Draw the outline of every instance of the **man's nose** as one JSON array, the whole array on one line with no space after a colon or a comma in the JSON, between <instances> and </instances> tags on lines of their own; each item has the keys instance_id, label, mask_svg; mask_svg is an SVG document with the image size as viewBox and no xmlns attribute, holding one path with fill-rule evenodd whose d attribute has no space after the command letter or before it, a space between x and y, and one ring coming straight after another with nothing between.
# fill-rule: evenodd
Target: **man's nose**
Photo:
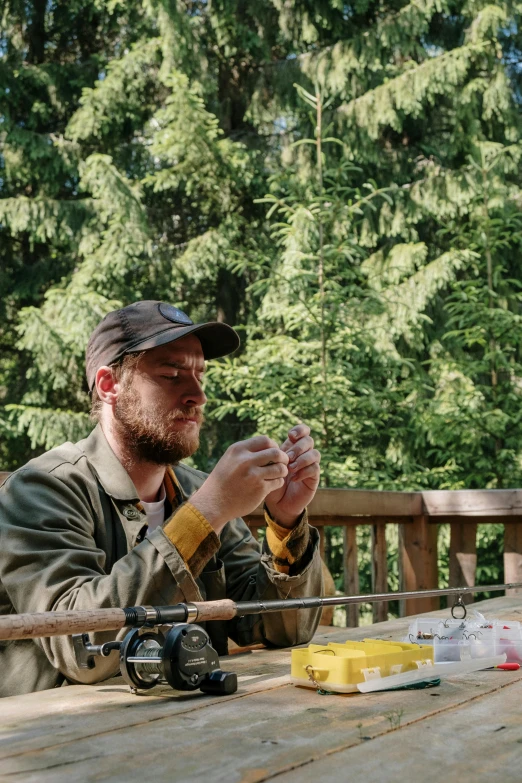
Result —
<instances>
[{"instance_id":1,"label":"man's nose","mask_svg":"<svg viewBox=\"0 0 522 783\"><path fill-rule=\"evenodd\" d=\"M203 390L201 383L195 378L193 378L187 388L182 395L181 402L187 406L202 406L207 402L207 398Z\"/></svg>"}]
</instances>

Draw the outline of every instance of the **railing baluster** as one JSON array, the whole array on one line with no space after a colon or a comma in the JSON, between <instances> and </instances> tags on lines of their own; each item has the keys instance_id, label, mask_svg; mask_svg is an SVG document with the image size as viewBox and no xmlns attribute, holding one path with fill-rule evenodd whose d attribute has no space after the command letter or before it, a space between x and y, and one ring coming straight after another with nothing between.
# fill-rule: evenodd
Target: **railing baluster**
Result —
<instances>
[{"instance_id":1,"label":"railing baluster","mask_svg":"<svg viewBox=\"0 0 522 783\"><path fill-rule=\"evenodd\" d=\"M344 582L344 592L348 595L357 595L359 592L359 583L358 556L356 534L357 529L355 525L346 525L343 529L343 543L344 547L343 558ZM359 606L355 605L348 605L346 608L346 625L349 627L357 627L359 624Z\"/></svg>"},{"instance_id":2,"label":"railing baluster","mask_svg":"<svg viewBox=\"0 0 522 783\"><path fill-rule=\"evenodd\" d=\"M522 524L511 522L505 523L504 534L504 579L505 583L522 581ZM506 591L506 595L514 595L519 594L522 590L519 588Z\"/></svg>"},{"instance_id":3,"label":"railing baluster","mask_svg":"<svg viewBox=\"0 0 522 783\"><path fill-rule=\"evenodd\" d=\"M379 593L388 591L387 556L387 551L385 531L385 524L373 524L371 530L371 540L372 556L371 560L372 570L372 592ZM387 620L388 616L388 607L387 603L374 603L372 607L374 623Z\"/></svg>"},{"instance_id":4,"label":"railing baluster","mask_svg":"<svg viewBox=\"0 0 522 783\"><path fill-rule=\"evenodd\" d=\"M429 517L425 515L413 517L413 523L399 525L399 564L400 590L405 591L438 588L437 545L437 524L429 524ZM439 608L439 598L419 598L400 601L400 616L407 616L435 610Z\"/></svg>"},{"instance_id":5,"label":"railing baluster","mask_svg":"<svg viewBox=\"0 0 522 783\"><path fill-rule=\"evenodd\" d=\"M450 546L449 569L449 587L464 586L475 586L477 560L476 547L477 523L456 521L450 523ZM464 603L472 603L473 595L469 594L463 597Z\"/></svg>"}]
</instances>

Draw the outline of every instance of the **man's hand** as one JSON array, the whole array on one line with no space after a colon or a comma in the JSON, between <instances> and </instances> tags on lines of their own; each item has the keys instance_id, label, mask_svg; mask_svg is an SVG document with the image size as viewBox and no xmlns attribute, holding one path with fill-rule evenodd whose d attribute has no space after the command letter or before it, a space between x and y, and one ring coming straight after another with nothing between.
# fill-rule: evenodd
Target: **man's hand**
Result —
<instances>
[{"instance_id":1,"label":"man's hand","mask_svg":"<svg viewBox=\"0 0 522 783\"><path fill-rule=\"evenodd\" d=\"M320 474L320 454L314 447L314 442L310 434L310 428L304 424L298 424L290 431L287 439L282 447L282 451L286 453L289 461L288 468L288 474L282 485L266 496L265 503L272 518L282 526L291 528L303 511L313 498L318 487Z\"/></svg>"},{"instance_id":2,"label":"man's hand","mask_svg":"<svg viewBox=\"0 0 522 783\"><path fill-rule=\"evenodd\" d=\"M288 472L289 455L267 436L258 436L232 445L227 450L199 490L189 500L205 517L218 534L228 520L249 514L265 500L266 496L282 491Z\"/></svg>"}]
</instances>

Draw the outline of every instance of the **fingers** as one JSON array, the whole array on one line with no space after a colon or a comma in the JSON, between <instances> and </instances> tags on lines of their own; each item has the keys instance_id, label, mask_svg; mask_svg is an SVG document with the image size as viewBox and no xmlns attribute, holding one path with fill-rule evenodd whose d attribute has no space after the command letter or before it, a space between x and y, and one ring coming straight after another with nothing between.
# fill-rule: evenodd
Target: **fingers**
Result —
<instances>
[{"instance_id":1,"label":"fingers","mask_svg":"<svg viewBox=\"0 0 522 783\"><path fill-rule=\"evenodd\" d=\"M280 449L275 441L264 435L257 436L235 444L230 448L251 464L253 469L263 471L259 475L266 481L274 482L283 479L289 474L292 480L301 481L305 479L318 479L319 473L320 454L314 447L314 441L310 434L310 428L304 424L300 424L291 429L287 440Z\"/></svg>"},{"instance_id":2,"label":"fingers","mask_svg":"<svg viewBox=\"0 0 522 783\"><path fill-rule=\"evenodd\" d=\"M302 454L289 464L288 471L292 478L296 477L302 470L311 466L316 465L319 471L319 465L321 458L320 452L312 448Z\"/></svg>"},{"instance_id":3,"label":"fingers","mask_svg":"<svg viewBox=\"0 0 522 783\"><path fill-rule=\"evenodd\" d=\"M289 458L287 454L277 447L255 452L255 453L249 455L249 458L252 462L253 465L264 466L274 463L281 463L286 466L289 462Z\"/></svg>"},{"instance_id":4,"label":"fingers","mask_svg":"<svg viewBox=\"0 0 522 783\"><path fill-rule=\"evenodd\" d=\"M286 452L288 456L289 463L294 463L300 456L313 450L314 446L314 439L309 435L299 439L298 441L294 443L290 449Z\"/></svg>"},{"instance_id":5,"label":"fingers","mask_svg":"<svg viewBox=\"0 0 522 783\"><path fill-rule=\"evenodd\" d=\"M310 434L310 430L309 426L303 423L300 423L290 430L289 434L289 438L294 442L303 437Z\"/></svg>"},{"instance_id":6,"label":"fingers","mask_svg":"<svg viewBox=\"0 0 522 783\"><path fill-rule=\"evenodd\" d=\"M320 455L318 451L314 449L314 441L310 434L310 428L304 424L298 424L289 433L287 441L283 444L282 449L287 453L289 460L289 473L294 476L305 467L315 462L320 463Z\"/></svg>"},{"instance_id":7,"label":"fingers","mask_svg":"<svg viewBox=\"0 0 522 783\"><path fill-rule=\"evenodd\" d=\"M254 469L257 474L264 480L284 479L288 473L288 469L285 463L279 462L275 462L255 467Z\"/></svg>"},{"instance_id":8,"label":"fingers","mask_svg":"<svg viewBox=\"0 0 522 783\"><path fill-rule=\"evenodd\" d=\"M228 450L233 464L242 465L244 470L252 476L257 476L264 481L278 481L285 478L289 472L287 467L289 460L288 455L280 449L276 442L266 436L259 436L233 444Z\"/></svg>"},{"instance_id":9,"label":"fingers","mask_svg":"<svg viewBox=\"0 0 522 783\"><path fill-rule=\"evenodd\" d=\"M266 481L267 493L268 494L283 487L285 483L285 478L279 478Z\"/></svg>"},{"instance_id":10,"label":"fingers","mask_svg":"<svg viewBox=\"0 0 522 783\"><path fill-rule=\"evenodd\" d=\"M318 463L313 464L303 468L296 473L292 474L291 479L292 482L305 482L310 489L315 489L319 483L320 475L320 467Z\"/></svg>"},{"instance_id":11,"label":"fingers","mask_svg":"<svg viewBox=\"0 0 522 783\"><path fill-rule=\"evenodd\" d=\"M249 451L254 452L263 451L269 449L275 449L279 450L279 446L275 441L264 435L256 436L233 445L244 448L245 448Z\"/></svg>"},{"instance_id":12,"label":"fingers","mask_svg":"<svg viewBox=\"0 0 522 783\"><path fill-rule=\"evenodd\" d=\"M288 437L282 446L283 451L289 451L300 439L310 435L310 428L305 424L301 423L292 428L289 432Z\"/></svg>"}]
</instances>

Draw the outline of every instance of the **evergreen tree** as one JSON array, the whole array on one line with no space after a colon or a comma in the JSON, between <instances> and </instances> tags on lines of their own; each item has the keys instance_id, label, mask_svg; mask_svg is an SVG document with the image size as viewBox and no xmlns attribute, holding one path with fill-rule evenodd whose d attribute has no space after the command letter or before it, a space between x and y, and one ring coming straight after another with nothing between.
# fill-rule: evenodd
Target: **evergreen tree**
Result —
<instances>
[{"instance_id":1,"label":"evergreen tree","mask_svg":"<svg viewBox=\"0 0 522 783\"><path fill-rule=\"evenodd\" d=\"M417 392L420 411L418 432L433 460L454 464L454 481L457 486L502 488L521 485L522 475L520 460L522 393L521 387L522 367L522 326L520 266L522 233L521 192L517 183L522 145L507 146L483 142L478 145L464 170L469 197L464 216L456 214L441 233L457 248L464 248L469 255L466 273L454 282L445 301L445 324L440 339L431 341L427 383Z\"/></svg>"},{"instance_id":2,"label":"evergreen tree","mask_svg":"<svg viewBox=\"0 0 522 783\"><path fill-rule=\"evenodd\" d=\"M270 49L270 42L246 34L246 27L259 25L246 4L233 16L229 7L204 9L197 4L87 2L67 10L37 1L22 8L8 8L4 17L2 66L4 76L1 225L4 236L2 269L5 281L3 345L14 357L2 360L2 433L10 437L2 459L12 468L28 454L28 446L16 434L28 433L32 448L49 447L66 438L75 438L89 430L87 394L83 377L83 353L90 330L108 310L139 298L165 298L189 310L193 317L240 321L248 305L243 298L244 281L230 273L226 262L230 253L260 252L264 241L252 243L259 208L255 207L257 151L232 138L247 123L236 88L247 81L254 57ZM271 4L258 8L259 20L270 22ZM206 106L218 109L219 120Z\"/></svg>"},{"instance_id":3,"label":"evergreen tree","mask_svg":"<svg viewBox=\"0 0 522 783\"><path fill-rule=\"evenodd\" d=\"M271 193L260 201L270 205L268 217L279 218L273 225L272 235L281 253L260 261L251 291L262 298L255 322L249 329L246 353L212 367L210 376L217 399L227 392L229 399L215 410L218 419L231 411L283 440L290 424L303 420L310 424L323 458L323 479L326 486L370 481L383 464L379 454L384 452L390 425L397 418L393 412L395 361L375 351L373 321L383 309L363 270L365 253L358 242L361 226L370 214L391 196L371 183L355 186L361 172L341 156L331 168L326 148L343 145L341 141L328 135L329 128L323 125L324 102L319 89L314 95L298 87L302 100L311 107L315 120L315 138L295 141L294 148L310 145L314 150L315 164L307 181L302 183L298 166L273 177ZM233 268L243 272L245 261L238 261Z\"/></svg>"}]
</instances>

